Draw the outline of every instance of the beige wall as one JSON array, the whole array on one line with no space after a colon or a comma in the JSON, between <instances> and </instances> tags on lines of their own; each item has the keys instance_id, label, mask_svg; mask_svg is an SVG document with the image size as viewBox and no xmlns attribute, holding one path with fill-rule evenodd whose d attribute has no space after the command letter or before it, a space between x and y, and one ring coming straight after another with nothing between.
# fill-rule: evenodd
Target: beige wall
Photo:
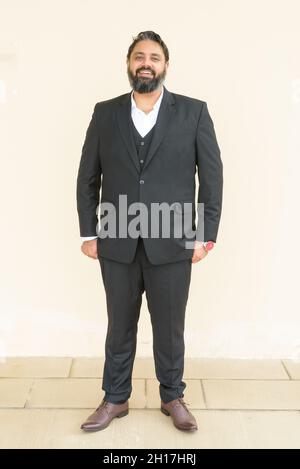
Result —
<instances>
[{"instance_id":1,"label":"beige wall","mask_svg":"<svg viewBox=\"0 0 300 469\"><path fill-rule=\"evenodd\" d=\"M81 252L75 196L76 177L84 136L95 103L129 91L125 62L126 53L133 36L143 30L152 29L160 33L170 49L170 65L165 87L172 91L207 101L216 128L224 166L224 204L216 249L194 267L186 318L186 356L300 358L299 245L300 225L298 219L300 157L299 146L300 103L299 28L300 2L290 0L226 0L176 2L169 0L164 2L72 0L0 0L0 68L1 168L0 201L1 207L0 356L29 355L103 355L107 322L104 291L98 262L84 257ZM152 330L144 295L138 334L137 356L152 356Z\"/></svg>"}]
</instances>

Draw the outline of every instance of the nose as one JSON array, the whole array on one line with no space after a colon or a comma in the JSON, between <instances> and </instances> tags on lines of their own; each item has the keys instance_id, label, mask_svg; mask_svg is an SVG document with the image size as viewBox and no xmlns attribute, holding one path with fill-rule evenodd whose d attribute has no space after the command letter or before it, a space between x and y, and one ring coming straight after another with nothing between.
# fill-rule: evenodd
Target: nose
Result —
<instances>
[{"instance_id":1,"label":"nose","mask_svg":"<svg viewBox=\"0 0 300 469\"><path fill-rule=\"evenodd\" d=\"M140 68L151 69L152 69L152 66L150 60L144 59L142 63Z\"/></svg>"}]
</instances>

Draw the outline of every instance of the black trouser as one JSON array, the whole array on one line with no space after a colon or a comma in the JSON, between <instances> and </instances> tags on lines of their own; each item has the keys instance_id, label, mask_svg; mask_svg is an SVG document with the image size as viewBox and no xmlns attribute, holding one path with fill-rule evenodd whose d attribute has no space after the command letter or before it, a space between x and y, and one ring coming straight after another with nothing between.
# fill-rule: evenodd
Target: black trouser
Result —
<instances>
[{"instance_id":1,"label":"black trouser","mask_svg":"<svg viewBox=\"0 0 300 469\"><path fill-rule=\"evenodd\" d=\"M184 397L183 391L186 387L186 383L182 381L184 366L184 354L185 350L184 335L185 313L189 290L192 264L191 259L158 265L151 264L146 255L142 238L139 239L134 260L131 264L122 263L99 256L101 270L106 296L108 323L105 347L105 359L102 388L105 392L105 399L109 402L116 403L123 402L130 397L132 390L132 372L136 351L138 323L139 318L143 292L146 291L147 305L150 313L153 335L153 348L156 376L160 383L159 390L162 401L166 403L179 397Z\"/></svg>"}]
</instances>

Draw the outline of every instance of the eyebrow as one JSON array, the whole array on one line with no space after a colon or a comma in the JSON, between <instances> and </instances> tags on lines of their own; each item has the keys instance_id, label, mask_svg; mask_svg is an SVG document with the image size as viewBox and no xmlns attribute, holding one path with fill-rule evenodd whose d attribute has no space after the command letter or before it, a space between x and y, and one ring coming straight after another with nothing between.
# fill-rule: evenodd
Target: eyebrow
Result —
<instances>
[{"instance_id":1,"label":"eyebrow","mask_svg":"<svg viewBox=\"0 0 300 469\"><path fill-rule=\"evenodd\" d=\"M161 57L161 55L157 53L151 53L151 56ZM142 52L135 52L134 55L146 55Z\"/></svg>"}]
</instances>

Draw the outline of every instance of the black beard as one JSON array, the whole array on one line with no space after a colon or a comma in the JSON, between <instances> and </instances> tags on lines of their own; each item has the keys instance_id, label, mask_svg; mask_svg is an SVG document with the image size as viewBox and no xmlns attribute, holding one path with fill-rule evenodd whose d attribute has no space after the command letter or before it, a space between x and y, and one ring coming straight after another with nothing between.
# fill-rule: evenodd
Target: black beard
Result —
<instances>
[{"instance_id":1,"label":"black beard","mask_svg":"<svg viewBox=\"0 0 300 469\"><path fill-rule=\"evenodd\" d=\"M158 89L163 82L164 82L166 74L166 71L162 72L162 74L157 76L153 76L151 79L138 76L139 75L133 75L131 71L127 67L127 73L130 84L134 91L138 92L142 94L145 93L149 93ZM136 73L138 74L140 70L139 68Z\"/></svg>"}]
</instances>

